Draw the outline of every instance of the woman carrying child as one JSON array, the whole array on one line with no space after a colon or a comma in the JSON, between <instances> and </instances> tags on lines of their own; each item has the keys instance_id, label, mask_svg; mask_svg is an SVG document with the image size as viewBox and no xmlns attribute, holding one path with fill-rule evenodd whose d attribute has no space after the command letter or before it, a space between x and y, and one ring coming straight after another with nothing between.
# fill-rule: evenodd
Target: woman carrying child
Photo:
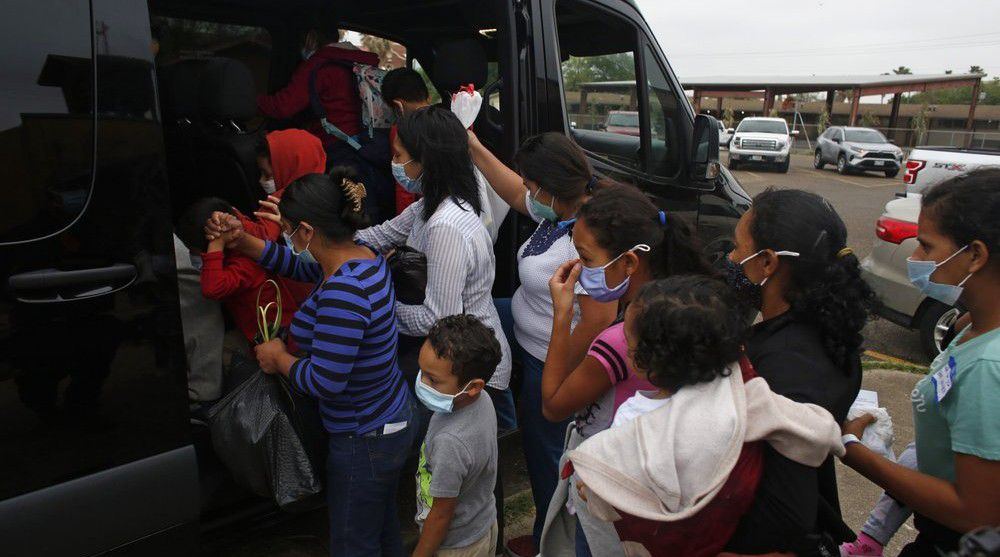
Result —
<instances>
[{"instance_id":1,"label":"woman carrying child","mask_svg":"<svg viewBox=\"0 0 1000 557\"><path fill-rule=\"evenodd\" d=\"M575 418L567 433L566 450L572 450L588 437L610 426L617 408L638 390L652 390L653 386L635 373L627 363L627 348L621 322L600 333L581 363L570 366L571 336L577 280L593 301L617 303L620 316L645 283L672 275L689 273L712 275L713 270L702 254L689 226L679 217L662 212L639 190L633 186L618 185L600 188L577 212L571 238L581 259L563 264L550 282L554 316L541 385L543 414L552 422ZM613 526L590 515L570 485L570 479L563 477L549 506L540 548L543 555L595 555L599 557L622 555L621 545Z\"/></svg>"}]
</instances>

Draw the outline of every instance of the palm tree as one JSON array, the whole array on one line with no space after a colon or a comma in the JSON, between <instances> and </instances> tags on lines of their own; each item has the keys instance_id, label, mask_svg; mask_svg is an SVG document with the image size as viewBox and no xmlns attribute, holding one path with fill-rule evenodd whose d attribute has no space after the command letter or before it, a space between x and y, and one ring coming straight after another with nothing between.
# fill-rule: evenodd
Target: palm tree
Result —
<instances>
[{"instance_id":1,"label":"palm tree","mask_svg":"<svg viewBox=\"0 0 1000 557\"><path fill-rule=\"evenodd\" d=\"M899 67L893 70L892 70L894 74L899 75L911 75L913 71L909 68L905 66L899 66Z\"/></svg>"},{"instance_id":2,"label":"palm tree","mask_svg":"<svg viewBox=\"0 0 1000 557\"><path fill-rule=\"evenodd\" d=\"M980 66L976 65L972 65L969 70L969 73L978 74L984 74L986 73L984 69Z\"/></svg>"}]
</instances>

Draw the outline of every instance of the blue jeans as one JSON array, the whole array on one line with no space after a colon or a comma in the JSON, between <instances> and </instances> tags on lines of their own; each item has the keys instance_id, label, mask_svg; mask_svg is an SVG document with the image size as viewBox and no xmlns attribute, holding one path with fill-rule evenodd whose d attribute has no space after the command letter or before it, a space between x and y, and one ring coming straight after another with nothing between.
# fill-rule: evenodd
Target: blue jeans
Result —
<instances>
[{"instance_id":1,"label":"blue jeans","mask_svg":"<svg viewBox=\"0 0 1000 557\"><path fill-rule=\"evenodd\" d=\"M513 431L518 427L516 406L511 388L508 388L496 394L500 396L492 396L498 420L498 433L502 434L508 431ZM498 312L504 333L516 359L515 347L516 341L513 329L513 320L510 298L495 298L494 304Z\"/></svg>"},{"instance_id":2,"label":"blue jeans","mask_svg":"<svg viewBox=\"0 0 1000 557\"><path fill-rule=\"evenodd\" d=\"M570 421L550 422L542 414L541 380L544 362L533 357L518 345L516 349L523 364L523 381L520 394L522 437L522 442L536 513L533 534L536 544L540 543L541 535L550 501L555 491L559 476L559 460L563 453L566 431Z\"/></svg>"},{"instance_id":3,"label":"blue jeans","mask_svg":"<svg viewBox=\"0 0 1000 557\"><path fill-rule=\"evenodd\" d=\"M408 396L405 405L387 423L409 422L405 429L385 435L330 435L326 475L327 479L326 488L330 529L330 555L337 557L404 557L404 552L398 516L397 495L400 474L415 441L418 429L418 417L412 397Z\"/></svg>"}]
</instances>

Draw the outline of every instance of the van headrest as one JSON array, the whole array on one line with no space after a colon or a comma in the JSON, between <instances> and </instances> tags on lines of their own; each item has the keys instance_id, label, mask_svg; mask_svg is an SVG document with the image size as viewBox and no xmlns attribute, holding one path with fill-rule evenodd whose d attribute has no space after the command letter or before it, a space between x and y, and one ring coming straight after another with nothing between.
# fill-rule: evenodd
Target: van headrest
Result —
<instances>
[{"instance_id":1,"label":"van headrest","mask_svg":"<svg viewBox=\"0 0 1000 557\"><path fill-rule=\"evenodd\" d=\"M256 116L255 84L252 73L243 62L227 58L208 58L201 74L200 93L201 113L204 117L229 120L248 120Z\"/></svg>"},{"instance_id":2,"label":"van headrest","mask_svg":"<svg viewBox=\"0 0 1000 557\"><path fill-rule=\"evenodd\" d=\"M199 81L206 60L200 59L184 59L159 69L159 90L161 107L166 118L177 119L197 116L200 112L200 102Z\"/></svg>"},{"instance_id":3,"label":"van headrest","mask_svg":"<svg viewBox=\"0 0 1000 557\"><path fill-rule=\"evenodd\" d=\"M433 81L436 86L444 91L455 92L460 87L472 82L478 90L486 85L488 74L488 61L484 48L478 39L460 39L436 45L433 67Z\"/></svg>"}]
</instances>

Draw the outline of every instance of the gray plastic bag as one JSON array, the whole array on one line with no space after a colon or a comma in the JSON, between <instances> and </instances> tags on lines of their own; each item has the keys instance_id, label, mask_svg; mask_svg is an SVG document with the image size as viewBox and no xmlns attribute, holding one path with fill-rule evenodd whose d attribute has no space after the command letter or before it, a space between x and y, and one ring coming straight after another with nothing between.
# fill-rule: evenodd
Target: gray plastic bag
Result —
<instances>
[{"instance_id":1,"label":"gray plastic bag","mask_svg":"<svg viewBox=\"0 0 1000 557\"><path fill-rule=\"evenodd\" d=\"M303 428L295 425L298 420L295 402L283 378L268 375L258 370L212 407L208 413L209 425L213 445L218 456L230 470L238 483L260 496L273 498L281 508L290 508L323 490L320 477L299 435Z\"/></svg>"}]
</instances>

